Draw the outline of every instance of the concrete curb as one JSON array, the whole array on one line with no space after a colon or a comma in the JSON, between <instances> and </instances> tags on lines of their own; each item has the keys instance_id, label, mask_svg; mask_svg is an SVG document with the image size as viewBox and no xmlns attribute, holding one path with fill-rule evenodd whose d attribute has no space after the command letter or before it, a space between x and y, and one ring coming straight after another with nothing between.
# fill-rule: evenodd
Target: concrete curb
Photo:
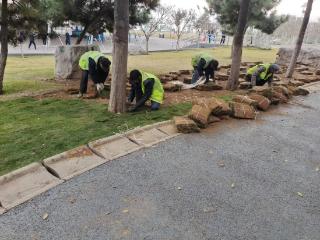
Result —
<instances>
[{"instance_id":1,"label":"concrete curb","mask_svg":"<svg viewBox=\"0 0 320 240\"><path fill-rule=\"evenodd\" d=\"M63 181L57 178L52 175L39 163L33 163L1 177L0 178L0 201L2 206L6 211L38 195L54 187L63 182Z\"/></svg>"},{"instance_id":2,"label":"concrete curb","mask_svg":"<svg viewBox=\"0 0 320 240\"><path fill-rule=\"evenodd\" d=\"M54 156L46 159L42 161L43 164L52 174L61 179L66 180L70 179L75 176L79 175L100 165L106 162L105 159L98 156L94 153L86 146L82 146L77 148L76 148L60 154Z\"/></svg>"},{"instance_id":3,"label":"concrete curb","mask_svg":"<svg viewBox=\"0 0 320 240\"><path fill-rule=\"evenodd\" d=\"M174 124L172 120L162 122L134 129L125 133L125 136L129 138L132 141L136 142L141 145L145 147L149 147L161 142L165 141L173 137L180 135L182 133L174 132L170 131L170 129L166 128L169 124L169 126ZM146 136L147 134L151 135L151 138ZM146 137L149 139L144 139Z\"/></svg>"},{"instance_id":4,"label":"concrete curb","mask_svg":"<svg viewBox=\"0 0 320 240\"><path fill-rule=\"evenodd\" d=\"M158 143L182 134L177 132L172 120L140 127L138 127L122 134L118 134L91 142L85 146L81 146L45 159L39 163L34 163L0 177L0 215L6 212L10 209L21 204L46 191L72 178L96 167L107 162L129 154L141 149L152 146Z\"/></svg>"}]
</instances>

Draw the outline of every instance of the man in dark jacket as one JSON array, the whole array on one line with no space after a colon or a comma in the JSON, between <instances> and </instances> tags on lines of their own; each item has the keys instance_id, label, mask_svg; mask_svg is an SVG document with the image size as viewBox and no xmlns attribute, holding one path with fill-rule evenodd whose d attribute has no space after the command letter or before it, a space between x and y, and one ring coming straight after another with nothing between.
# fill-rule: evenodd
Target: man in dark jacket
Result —
<instances>
[{"instance_id":1,"label":"man in dark jacket","mask_svg":"<svg viewBox=\"0 0 320 240\"><path fill-rule=\"evenodd\" d=\"M160 109L160 104L162 104L164 96L164 91L161 83L158 77L152 74L148 73L138 70L134 70L130 72L130 77L129 81L131 85L131 90L128 98L128 102L132 103L135 98L136 100L136 105L128 109L131 112L135 111L144 106L147 101L151 99L151 111Z\"/></svg>"},{"instance_id":2,"label":"man in dark jacket","mask_svg":"<svg viewBox=\"0 0 320 240\"><path fill-rule=\"evenodd\" d=\"M82 71L82 77L80 85L80 91L78 97L82 97L87 91L88 80L89 76L89 74L96 87L97 93L100 93L104 88L104 83L108 76L110 69L111 62L102 53L98 51L89 51L82 55L79 61L79 65Z\"/></svg>"},{"instance_id":3,"label":"man in dark jacket","mask_svg":"<svg viewBox=\"0 0 320 240\"><path fill-rule=\"evenodd\" d=\"M199 77L205 76L206 78L205 84L206 82L208 84L210 76L213 80L214 78L214 72L219 69L218 68L219 62L209 55L205 53L201 53L192 57L192 65L194 69L194 71L191 82L192 84L196 82L201 78Z\"/></svg>"},{"instance_id":4,"label":"man in dark jacket","mask_svg":"<svg viewBox=\"0 0 320 240\"><path fill-rule=\"evenodd\" d=\"M36 50L35 35L34 33L30 33L29 38L29 47L28 47L30 50L31 45L34 45L35 50Z\"/></svg>"}]
</instances>

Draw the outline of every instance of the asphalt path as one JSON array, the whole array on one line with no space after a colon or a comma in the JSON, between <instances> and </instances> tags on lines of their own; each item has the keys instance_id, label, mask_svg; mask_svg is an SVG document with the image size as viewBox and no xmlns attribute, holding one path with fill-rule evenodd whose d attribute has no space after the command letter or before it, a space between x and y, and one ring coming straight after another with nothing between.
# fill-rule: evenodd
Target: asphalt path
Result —
<instances>
[{"instance_id":1,"label":"asphalt path","mask_svg":"<svg viewBox=\"0 0 320 240\"><path fill-rule=\"evenodd\" d=\"M313 94L305 98L296 99L296 103L277 108L267 113L259 115L256 121L229 120L210 128L200 134L184 135L175 138L151 148L142 150L110 162L62 184L26 203L0 216L0 239L10 240L19 239L135 239L178 239L265 240L320 240L320 234L320 111L320 94ZM44 221L43 216L47 213L48 217Z\"/></svg>"}]
</instances>

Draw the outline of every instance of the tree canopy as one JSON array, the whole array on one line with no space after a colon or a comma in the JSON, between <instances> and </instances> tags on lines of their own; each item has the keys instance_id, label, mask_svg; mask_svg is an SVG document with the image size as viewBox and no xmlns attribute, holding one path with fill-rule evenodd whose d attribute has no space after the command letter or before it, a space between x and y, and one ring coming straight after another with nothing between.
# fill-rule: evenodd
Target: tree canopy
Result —
<instances>
[{"instance_id":1,"label":"tree canopy","mask_svg":"<svg viewBox=\"0 0 320 240\"><path fill-rule=\"evenodd\" d=\"M70 20L80 24L85 28L80 35L78 43L82 39L86 32L92 33L92 34L107 30L113 33L114 21L114 0L70 0L68 1L64 1L64 5L63 10L64 10L65 20ZM147 17L151 10L157 7L159 3L159 0L129 0L129 22L131 26L132 26L149 21Z\"/></svg>"},{"instance_id":2,"label":"tree canopy","mask_svg":"<svg viewBox=\"0 0 320 240\"><path fill-rule=\"evenodd\" d=\"M282 0L251 0L249 6L247 27L251 26L256 28L267 34L271 34L283 23L287 21L288 17L284 15L277 15L275 8ZM224 29L225 32L231 35L235 33L240 7L240 2L237 0L207 0L208 5L211 13L217 15L217 19Z\"/></svg>"},{"instance_id":3,"label":"tree canopy","mask_svg":"<svg viewBox=\"0 0 320 240\"><path fill-rule=\"evenodd\" d=\"M8 40L11 44L16 45L18 41L18 36L17 32L22 31L27 31L38 27L38 22L40 14L37 8L39 5L39 0L16 0L8 2ZM0 14L0 18L2 22L2 20Z\"/></svg>"}]
</instances>

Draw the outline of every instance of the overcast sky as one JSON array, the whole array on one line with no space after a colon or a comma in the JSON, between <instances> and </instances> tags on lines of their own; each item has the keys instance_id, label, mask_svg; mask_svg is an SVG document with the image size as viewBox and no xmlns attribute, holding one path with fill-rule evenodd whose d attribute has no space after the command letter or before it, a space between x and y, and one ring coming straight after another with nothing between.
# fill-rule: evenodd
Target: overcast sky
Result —
<instances>
[{"instance_id":1,"label":"overcast sky","mask_svg":"<svg viewBox=\"0 0 320 240\"><path fill-rule=\"evenodd\" d=\"M307 0L282 0L280 5L278 7L278 12L282 14L287 14L299 16L303 16L302 9L303 4L307 2ZM206 6L206 1L204 0L161 0L162 5L163 4L170 5L174 5L177 7L182 8L186 8L190 9L191 8L196 9L197 5L201 7ZM313 9L311 18L313 19L311 20L316 20L320 18L320 0L314 0Z\"/></svg>"}]
</instances>

